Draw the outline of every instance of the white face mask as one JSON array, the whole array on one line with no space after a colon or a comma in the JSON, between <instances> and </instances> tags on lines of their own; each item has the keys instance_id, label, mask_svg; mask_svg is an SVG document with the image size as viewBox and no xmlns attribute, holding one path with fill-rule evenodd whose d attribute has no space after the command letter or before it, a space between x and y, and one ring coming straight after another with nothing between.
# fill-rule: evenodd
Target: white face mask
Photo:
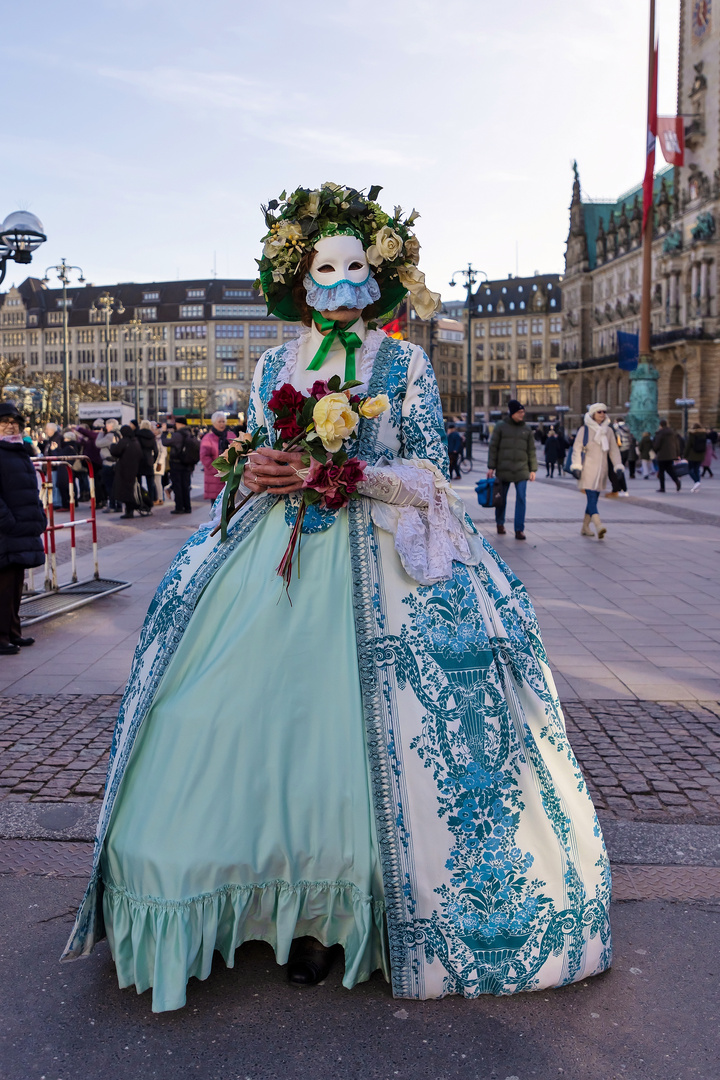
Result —
<instances>
[{"instance_id":1,"label":"white face mask","mask_svg":"<svg viewBox=\"0 0 720 1080\"><path fill-rule=\"evenodd\" d=\"M315 284L327 287L336 286L344 281L354 285L360 285L366 282L370 273L370 268L361 242L357 237L345 235L323 237L315 246L315 257L310 268L310 275Z\"/></svg>"}]
</instances>

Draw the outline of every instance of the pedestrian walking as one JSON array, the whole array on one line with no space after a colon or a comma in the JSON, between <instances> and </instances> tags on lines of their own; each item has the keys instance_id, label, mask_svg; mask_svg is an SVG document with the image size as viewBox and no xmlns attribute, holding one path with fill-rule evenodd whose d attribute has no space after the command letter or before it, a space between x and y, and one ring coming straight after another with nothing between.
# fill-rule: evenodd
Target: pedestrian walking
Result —
<instances>
[{"instance_id":1,"label":"pedestrian walking","mask_svg":"<svg viewBox=\"0 0 720 1080\"><path fill-rule=\"evenodd\" d=\"M630 430L625 421L620 421L617 426L618 430L618 436L620 440L620 449L623 468L627 468L630 479L635 479L638 451L637 442L634 435Z\"/></svg>"},{"instance_id":2,"label":"pedestrian walking","mask_svg":"<svg viewBox=\"0 0 720 1080\"><path fill-rule=\"evenodd\" d=\"M558 479L561 475L562 450L559 437L556 432L554 427L551 426L548 432L545 443L544 451L547 477L553 478L556 465L558 469Z\"/></svg>"},{"instance_id":3,"label":"pedestrian walking","mask_svg":"<svg viewBox=\"0 0 720 1080\"><path fill-rule=\"evenodd\" d=\"M154 426L154 434L156 445L157 454L154 465L156 500L154 505L163 505L165 487L168 481L166 475L168 466L167 464L168 452L166 447L162 443L162 432L161 425L156 422Z\"/></svg>"},{"instance_id":4,"label":"pedestrian walking","mask_svg":"<svg viewBox=\"0 0 720 1080\"><path fill-rule=\"evenodd\" d=\"M145 480L148 502L151 507L157 500L154 467L158 452L153 424L148 420L142 420L137 435L138 441L141 447L143 455L140 468L139 478Z\"/></svg>"},{"instance_id":5,"label":"pedestrian walking","mask_svg":"<svg viewBox=\"0 0 720 1080\"><path fill-rule=\"evenodd\" d=\"M706 474L711 478L713 478L713 472L711 466L712 462L716 457L715 444L711 437L712 432L709 432L706 444L706 450L702 465L702 470L701 477L704 478Z\"/></svg>"},{"instance_id":6,"label":"pedestrian walking","mask_svg":"<svg viewBox=\"0 0 720 1080\"><path fill-rule=\"evenodd\" d=\"M31 453L21 434L25 422L13 402L0 402L0 655L16 655L22 647L32 646L35 638L22 636L19 612L22 596L25 569L40 566L44 561L44 552L41 537L46 527L46 518L40 501L36 473L31 460Z\"/></svg>"},{"instance_id":7,"label":"pedestrian walking","mask_svg":"<svg viewBox=\"0 0 720 1080\"><path fill-rule=\"evenodd\" d=\"M224 481L218 475L212 464L227 448L233 437L232 432L228 430L226 412L216 411L211 415L211 427L200 441L200 460L202 464L204 475L204 499L214 501L223 489Z\"/></svg>"},{"instance_id":8,"label":"pedestrian walking","mask_svg":"<svg viewBox=\"0 0 720 1080\"><path fill-rule=\"evenodd\" d=\"M652 459L654 454L652 437L649 432L645 431L642 434L638 447L638 451L641 467L642 478L645 480L649 479L652 473Z\"/></svg>"},{"instance_id":9,"label":"pedestrian walking","mask_svg":"<svg viewBox=\"0 0 720 1080\"><path fill-rule=\"evenodd\" d=\"M45 439L41 444L41 452L44 457L59 457L62 440L62 433L57 424L53 422L46 422L44 429ZM53 503L56 508L61 506L62 499L60 489L58 483L59 465L53 464L51 468L53 491Z\"/></svg>"},{"instance_id":10,"label":"pedestrian walking","mask_svg":"<svg viewBox=\"0 0 720 1080\"><path fill-rule=\"evenodd\" d=\"M450 469L449 475L451 480L455 477L461 480L461 474L459 464L463 454L464 447L464 443L461 435L454 424L449 424L447 434Z\"/></svg>"},{"instance_id":11,"label":"pedestrian walking","mask_svg":"<svg viewBox=\"0 0 720 1080\"><path fill-rule=\"evenodd\" d=\"M497 533L503 535L506 531L504 526L508 493L511 483L515 485L515 503L514 526L516 539L525 541L526 488L528 479L534 482L537 469L537 460L532 430L525 423L525 407L518 401L512 398L508 404L508 419L500 421L494 428L488 451L488 479L496 474L500 484L501 500L495 511Z\"/></svg>"},{"instance_id":12,"label":"pedestrian walking","mask_svg":"<svg viewBox=\"0 0 720 1080\"><path fill-rule=\"evenodd\" d=\"M92 429L78 425L73 428L80 443L80 448L84 456L88 458L93 467L93 475L95 488L96 508L101 509L105 506L107 499L102 476L102 459L101 452L97 445L97 438L102 435L104 428L104 421L100 417L94 421ZM88 472L88 494L89 492L89 470Z\"/></svg>"},{"instance_id":13,"label":"pedestrian walking","mask_svg":"<svg viewBox=\"0 0 720 1080\"><path fill-rule=\"evenodd\" d=\"M135 486L143 466L143 452L140 442L129 425L123 425L120 429L120 439L110 446L110 452L116 460L113 495L116 501L125 504L125 510L121 515L121 519L129 519L134 517L134 512L137 507L135 495Z\"/></svg>"},{"instance_id":14,"label":"pedestrian walking","mask_svg":"<svg viewBox=\"0 0 720 1080\"><path fill-rule=\"evenodd\" d=\"M175 505L172 514L188 514L192 512L190 492L192 474L195 466L200 458L200 450L198 441L192 434L186 425L184 418L178 417L176 421L175 430L168 430L162 439L163 443L169 450L170 478Z\"/></svg>"},{"instance_id":15,"label":"pedestrian walking","mask_svg":"<svg viewBox=\"0 0 720 1080\"><path fill-rule=\"evenodd\" d=\"M669 426L667 420L663 419L660 422L660 427L653 440L653 447L655 451L658 465L658 478L660 486L658 492L665 493L665 473L675 482L677 491L681 490L681 482L676 473L673 462L679 457L679 447L676 433Z\"/></svg>"},{"instance_id":16,"label":"pedestrian walking","mask_svg":"<svg viewBox=\"0 0 720 1080\"><path fill-rule=\"evenodd\" d=\"M607 415L607 405L599 402L590 406L575 437L572 456L572 473L578 481L579 490L584 491L586 496L586 506L581 535L593 536L591 524L595 526L598 539L603 539L607 531L598 514L598 501L600 493L605 490L609 477L609 464L618 471L622 466L620 452L615 435Z\"/></svg>"},{"instance_id":17,"label":"pedestrian walking","mask_svg":"<svg viewBox=\"0 0 720 1080\"><path fill-rule=\"evenodd\" d=\"M117 420L111 418L104 422L104 430L101 430L96 438L95 445L100 451L102 466L102 479L107 498L107 504L103 511L105 513L121 513L122 507L114 495L116 460L111 453L111 447L120 439Z\"/></svg>"},{"instance_id":18,"label":"pedestrian walking","mask_svg":"<svg viewBox=\"0 0 720 1080\"><path fill-rule=\"evenodd\" d=\"M700 424L696 423L689 434L686 442L685 455L688 462L688 470L693 483L691 492L695 492L699 489L701 482L701 471L705 458L708 444L712 446L709 442L707 432Z\"/></svg>"}]
</instances>

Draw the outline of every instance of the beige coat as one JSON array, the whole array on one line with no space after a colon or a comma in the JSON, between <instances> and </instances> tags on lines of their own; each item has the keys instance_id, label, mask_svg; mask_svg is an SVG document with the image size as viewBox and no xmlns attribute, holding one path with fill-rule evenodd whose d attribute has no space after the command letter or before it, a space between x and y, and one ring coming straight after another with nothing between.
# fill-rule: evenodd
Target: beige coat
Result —
<instances>
[{"instance_id":1,"label":"beige coat","mask_svg":"<svg viewBox=\"0 0 720 1080\"><path fill-rule=\"evenodd\" d=\"M616 437L607 418L600 425L587 413L575 437L572 456L572 469L581 469L581 474L578 484L580 490L604 491L608 482L608 453L614 468L621 468L621 457ZM584 426L588 426L588 440L583 452ZM603 448L603 442L607 448Z\"/></svg>"}]
</instances>

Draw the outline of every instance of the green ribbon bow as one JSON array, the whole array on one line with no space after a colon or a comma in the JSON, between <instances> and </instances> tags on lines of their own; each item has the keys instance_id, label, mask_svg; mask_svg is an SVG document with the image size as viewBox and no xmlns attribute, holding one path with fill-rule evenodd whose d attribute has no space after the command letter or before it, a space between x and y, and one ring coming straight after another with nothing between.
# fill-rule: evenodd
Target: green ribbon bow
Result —
<instances>
[{"instance_id":1,"label":"green ribbon bow","mask_svg":"<svg viewBox=\"0 0 720 1080\"><path fill-rule=\"evenodd\" d=\"M357 323L357 319L348 324L345 329L341 329L334 321L326 318L314 310L313 319L320 330L331 331L324 338L321 345L307 370L317 371L321 368L333 345L338 340L343 346L346 354L345 375L344 382L354 381L356 376L355 353L362 343L358 335L347 328Z\"/></svg>"}]
</instances>

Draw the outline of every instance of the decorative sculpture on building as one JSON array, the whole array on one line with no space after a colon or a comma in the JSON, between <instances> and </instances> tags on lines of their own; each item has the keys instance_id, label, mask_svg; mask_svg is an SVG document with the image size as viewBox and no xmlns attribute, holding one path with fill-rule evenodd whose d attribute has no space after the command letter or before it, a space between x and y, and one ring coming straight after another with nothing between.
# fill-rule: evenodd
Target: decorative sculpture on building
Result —
<instances>
[{"instance_id":1,"label":"decorative sculpture on building","mask_svg":"<svg viewBox=\"0 0 720 1080\"><path fill-rule=\"evenodd\" d=\"M636 248L641 243L642 221L642 214L638 194L636 194L633 203L630 216L630 242L632 248Z\"/></svg>"},{"instance_id":2,"label":"decorative sculpture on building","mask_svg":"<svg viewBox=\"0 0 720 1080\"><path fill-rule=\"evenodd\" d=\"M628 248L629 238L630 233L628 217L627 218L625 203L623 203L618 221L617 242L618 240L618 253L622 254L626 252Z\"/></svg>"},{"instance_id":3,"label":"decorative sculpture on building","mask_svg":"<svg viewBox=\"0 0 720 1080\"><path fill-rule=\"evenodd\" d=\"M665 236L663 243L662 250L664 254L671 254L680 251L683 245L682 231L680 227L676 227Z\"/></svg>"},{"instance_id":4,"label":"decorative sculpture on building","mask_svg":"<svg viewBox=\"0 0 720 1080\"><path fill-rule=\"evenodd\" d=\"M661 181L661 186L657 201L657 224L659 233L666 232L669 226L671 213L671 205L665 178L664 176Z\"/></svg>"},{"instance_id":5,"label":"decorative sculpture on building","mask_svg":"<svg viewBox=\"0 0 720 1080\"><path fill-rule=\"evenodd\" d=\"M710 198L710 182L706 174L702 172L696 163L690 163L689 167L690 173L688 187L688 191L690 202L697 199L704 200Z\"/></svg>"},{"instance_id":6,"label":"decorative sculpture on building","mask_svg":"<svg viewBox=\"0 0 720 1080\"><path fill-rule=\"evenodd\" d=\"M606 236L602 219L600 218L595 242L596 254L596 263L601 264L605 261L606 255Z\"/></svg>"},{"instance_id":7,"label":"decorative sculpture on building","mask_svg":"<svg viewBox=\"0 0 720 1080\"><path fill-rule=\"evenodd\" d=\"M709 211L698 214L696 222L691 232L693 243L701 242L713 239L716 231L716 225L714 217Z\"/></svg>"},{"instance_id":8,"label":"decorative sculpture on building","mask_svg":"<svg viewBox=\"0 0 720 1080\"><path fill-rule=\"evenodd\" d=\"M608 259L614 258L617 253L618 244L617 225L615 221L614 210L611 210L608 226L607 235L607 243L606 241Z\"/></svg>"},{"instance_id":9,"label":"decorative sculpture on building","mask_svg":"<svg viewBox=\"0 0 720 1080\"><path fill-rule=\"evenodd\" d=\"M692 119L685 129L685 136L686 144L690 149L694 149L702 143L706 134L705 121L705 97L707 89L707 79L703 73L704 62L701 61L694 65L695 77L688 95L692 111Z\"/></svg>"}]
</instances>

